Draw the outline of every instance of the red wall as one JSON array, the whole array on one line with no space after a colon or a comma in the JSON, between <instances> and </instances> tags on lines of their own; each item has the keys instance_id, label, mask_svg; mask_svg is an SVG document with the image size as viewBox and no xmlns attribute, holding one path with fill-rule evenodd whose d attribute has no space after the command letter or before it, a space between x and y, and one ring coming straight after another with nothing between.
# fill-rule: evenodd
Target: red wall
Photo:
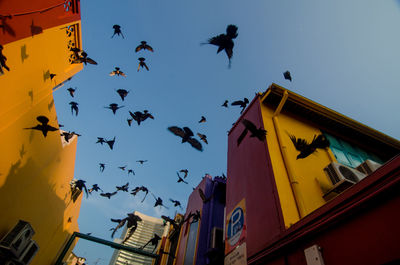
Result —
<instances>
[{"instance_id":1,"label":"red wall","mask_svg":"<svg viewBox=\"0 0 400 265\"><path fill-rule=\"evenodd\" d=\"M266 142L261 142L255 137L250 138L250 133L245 137L241 144L237 147L237 140L244 128L241 119L245 118L253 122L258 128L263 125L261 113L259 96L256 96L251 103L238 122L231 131L228 138L228 149L227 192L226 213L231 212L236 205L244 198L246 199L247 245L247 257L249 257L267 246L269 242L283 231L284 225L280 205L273 174L270 158L268 154L268 147Z\"/></svg>"},{"instance_id":2,"label":"red wall","mask_svg":"<svg viewBox=\"0 0 400 265\"><path fill-rule=\"evenodd\" d=\"M21 0L0 0L0 16L4 16L0 20L0 44L3 45L27 37L32 37L31 26L33 21L34 26L43 28L42 30L80 20L80 9L79 0L71 0L71 2L77 5L76 9L78 12L73 14L72 10L66 12L64 5L65 0L35 0L31 1ZM31 14L19 15L23 13L29 13ZM54 6L61 4L60 6L54 7ZM43 11L41 12L35 12L33 11Z\"/></svg>"},{"instance_id":3,"label":"red wall","mask_svg":"<svg viewBox=\"0 0 400 265\"><path fill-rule=\"evenodd\" d=\"M386 164L378 170L325 205L301 220L283 233L265 249L249 260L249 264L267 264L306 265L304 249L316 244L322 248L322 255L326 265L336 264L345 265L381 265L395 260L398 262L393 264L400 264L400 156Z\"/></svg>"}]
</instances>

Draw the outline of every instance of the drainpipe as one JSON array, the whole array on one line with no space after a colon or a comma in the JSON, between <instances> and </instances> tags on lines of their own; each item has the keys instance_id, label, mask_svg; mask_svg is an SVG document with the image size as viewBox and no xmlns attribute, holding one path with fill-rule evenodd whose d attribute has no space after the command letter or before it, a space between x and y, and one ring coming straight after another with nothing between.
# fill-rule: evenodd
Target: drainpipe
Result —
<instances>
[{"instance_id":1,"label":"drainpipe","mask_svg":"<svg viewBox=\"0 0 400 265\"><path fill-rule=\"evenodd\" d=\"M300 219L306 215L306 212L303 200L301 198L301 192L298 186L299 183L296 181L293 167L290 163L289 158L286 147L283 143L282 131L280 127L278 117L288 97L288 92L285 90L282 98L277 108L274 113L272 118L275 131L277 136L278 142L279 147L282 155L284 164L287 172L288 178L295 202L298 216Z\"/></svg>"}]
</instances>

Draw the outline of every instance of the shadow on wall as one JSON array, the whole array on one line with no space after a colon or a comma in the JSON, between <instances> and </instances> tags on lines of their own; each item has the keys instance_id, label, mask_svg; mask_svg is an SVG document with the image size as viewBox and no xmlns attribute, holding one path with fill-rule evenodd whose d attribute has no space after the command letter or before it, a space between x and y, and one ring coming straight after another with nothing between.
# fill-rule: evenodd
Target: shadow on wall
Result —
<instances>
[{"instance_id":1,"label":"shadow on wall","mask_svg":"<svg viewBox=\"0 0 400 265\"><path fill-rule=\"evenodd\" d=\"M35 232L33 239L39 244L39 250L31 264L50 264L54 261L59 250L70 236L69 232L64 230L65 225L64 217L64 213L66 206L65 202L57 196L54 185L49 184L51 176L46 176L44 171L37 167L32 157L28 157L24 165L22 165L20 160L10 166L7 176L0 176L6 178L4 184L0 189L0 211L3 215L0 219L0 237L3 237L20 219L29 222L32 226Z\"/></svg>"}]
</instances>

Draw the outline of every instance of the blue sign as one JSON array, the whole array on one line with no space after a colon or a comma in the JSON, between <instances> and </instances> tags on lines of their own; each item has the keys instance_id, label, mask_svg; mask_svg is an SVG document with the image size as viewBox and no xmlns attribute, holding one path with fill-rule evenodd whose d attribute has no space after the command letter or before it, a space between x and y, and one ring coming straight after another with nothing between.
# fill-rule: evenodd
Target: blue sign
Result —
<instances>
[{"instance_id":1,"label":"blue sign","mask_svg":"<svg viewBox=\"0 0 400 265\"><path fill-rule=\"evenodd\" d=\"M228 243L232 246L233 246L239 241L244 225L244 213L242 208L238 207L232 212L231 218L229 220L227 228L227 235Z\"/></svg>"}]
</instances>

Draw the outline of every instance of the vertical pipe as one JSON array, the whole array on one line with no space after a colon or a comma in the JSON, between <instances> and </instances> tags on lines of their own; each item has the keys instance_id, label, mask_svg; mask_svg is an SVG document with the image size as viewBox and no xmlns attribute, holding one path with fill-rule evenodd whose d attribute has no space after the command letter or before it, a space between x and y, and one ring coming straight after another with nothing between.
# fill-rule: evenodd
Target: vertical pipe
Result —
<instances>
[{"instance_id":1,"label":"vertical pipe","mask_svg":"<svg viewBox=\"0 0 400 265\"><path fill-rule=\"evenodd\" d=\"M293 167L290 163L289 158L286 147L283 143L283 139L278 117L288 97L288 93L286 89L282 98L272 118L273 122L278 141L278 143L283 159L284 164L287 172L288 178L292 192L294 198L298 216L300 219L306 215L306 210L302 199L301 198L301 194L300 190L298 186L299 183L296 181Z\"/></svg>"}]
</instances>

